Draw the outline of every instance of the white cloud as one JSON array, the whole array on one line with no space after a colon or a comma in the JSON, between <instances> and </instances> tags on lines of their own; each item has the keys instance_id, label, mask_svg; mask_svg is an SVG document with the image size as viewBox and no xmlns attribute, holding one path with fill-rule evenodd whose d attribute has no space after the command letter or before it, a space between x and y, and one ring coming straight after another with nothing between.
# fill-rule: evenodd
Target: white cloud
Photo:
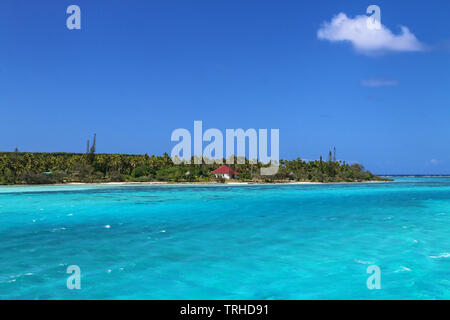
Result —
<instances>
[{"instance_id":1,"label":"white cloud","mask_svg":"<svg viewBox=\"0 0 450 320\"><path fill-rule=\"evenodd\" d=\"M398 82L396 80L392 80L382 79L370 78L372 79L366 79L361 81L361 85L367 87L375 87L390 86L394 86L398 85Z\"/></svg>"},{"instance_id":2,"label":"white cloud","mask_svg":"<svg viewBox=\"0 0 450 320\"><path fill-rule=\"evenodd\" d=\"M395 34L385 26L381 24L378 29L368 28L367 23L368 16L362 15L350 18L344 13L340 13L329 22L324 22L320 29L318 30L317 35L319 39L335 42L346 41L351 43L356 50L368 54L373 54L379 52L394 51L398 52L409 51L424 51L425 47L407 27L401 25L401 33Z\"/></svg>"}]
</instances>

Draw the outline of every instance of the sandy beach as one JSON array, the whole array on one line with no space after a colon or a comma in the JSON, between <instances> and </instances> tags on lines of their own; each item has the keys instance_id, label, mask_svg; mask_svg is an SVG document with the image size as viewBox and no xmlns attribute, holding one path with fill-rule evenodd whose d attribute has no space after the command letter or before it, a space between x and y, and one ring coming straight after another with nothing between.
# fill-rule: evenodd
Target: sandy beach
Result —
<instances>
[{"instance_id":1,"label":"sandy beach","mask_svg":"<svg viewBox=\"0 0 450 320\"><path fill-rule=\"evenodd\" d=\"M272 183L250 182L231 182L220 183L210 182L114 182L92 183L81 183L75 182L63 184L54 184L59 186L70 185L109 185L124 185L122 186L131 185L141 186L150 185L154 186L157 185L170 185L174 186L181 185L187 186L188 185L195 185L224 186L222 185L231 186L260 185L315 185L338 184L351 184L374 183L381 183L392 182L390 181L372 181L350 182L278 182Z\"/></svg>"}]
</instances>

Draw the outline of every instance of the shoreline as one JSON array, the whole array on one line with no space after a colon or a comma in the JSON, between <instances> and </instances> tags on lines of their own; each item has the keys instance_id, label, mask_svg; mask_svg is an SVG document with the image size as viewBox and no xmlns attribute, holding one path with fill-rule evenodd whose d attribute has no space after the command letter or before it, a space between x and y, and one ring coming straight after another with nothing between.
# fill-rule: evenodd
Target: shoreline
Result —
<instances>
[{"instance_id":1,"label":"shoreline","mask_svg":"<svg viewBox=\"0 0 450 320\"><path fill-rule=\"evenodd\" d=\"M272 183L250 182L227 182L223 183L205 182L104 182L94 183L74 182L58 184L24 184L4 185L0 185L0 188L5 187L53 187L76 186L213 186L248 186L291 185L322 185L345 184L354 184L377 183L383 183L394 182L392 181L363 181L359 182L276 182Z\"/></svg>"},{"instance_id":2,"label":"shoreline","mask_svg":"<svg viewBox=\"0 0 450 320\"><path fill-rule=\"evenodd\" d=\"M380 183L393 182L391 181L363 181L359 182L276 182L272 183L252 182L227 182L223 183L205 182L114 182L92 183L75 183L57 184L61 186L68 185L170 185L176 186L181 185L196 185L219 186L225 186L262 185L318 185L341 184L352 184L375 183Z\"/></svg>"}]
</instances>

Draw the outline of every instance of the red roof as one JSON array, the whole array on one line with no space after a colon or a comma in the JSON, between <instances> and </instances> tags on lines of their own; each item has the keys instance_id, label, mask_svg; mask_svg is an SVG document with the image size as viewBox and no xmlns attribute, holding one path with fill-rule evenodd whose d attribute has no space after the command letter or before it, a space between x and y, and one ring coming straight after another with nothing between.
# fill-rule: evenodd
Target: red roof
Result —
<instances>
[{"instance_id":1,"label":"red roof","mask_svg":"<svg viewBox=\"0 0 450 320\"><path fill-rule=\"evenodd\" d=\"M213 174L231 174L235 175L239 173L233 170L227 166L226 165L222 165L217 169L211 172Z\"/></svg>"}]
</instances>

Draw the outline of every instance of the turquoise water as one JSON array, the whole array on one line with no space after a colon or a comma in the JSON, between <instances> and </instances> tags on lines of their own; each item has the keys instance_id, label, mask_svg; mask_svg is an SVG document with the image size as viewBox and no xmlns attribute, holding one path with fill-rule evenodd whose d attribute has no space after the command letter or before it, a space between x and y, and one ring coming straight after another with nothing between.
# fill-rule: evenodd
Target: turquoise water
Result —
<instances>
[{"instance_id":1,"label":"turquoise water","mask_svg":"<svg viewBox=\"0 0 450 320\"><path fill-rule=\"evenodd\" d=\"M450 178L399 178L393 183L311 185L221 186L74 186L0 187L0 299L450 299ZM381 269L381 290L368 290L366 268L375 264ZM81 270L81 290L67 290L68 265L78 265Z\"/></svg>"}]
</instances>

